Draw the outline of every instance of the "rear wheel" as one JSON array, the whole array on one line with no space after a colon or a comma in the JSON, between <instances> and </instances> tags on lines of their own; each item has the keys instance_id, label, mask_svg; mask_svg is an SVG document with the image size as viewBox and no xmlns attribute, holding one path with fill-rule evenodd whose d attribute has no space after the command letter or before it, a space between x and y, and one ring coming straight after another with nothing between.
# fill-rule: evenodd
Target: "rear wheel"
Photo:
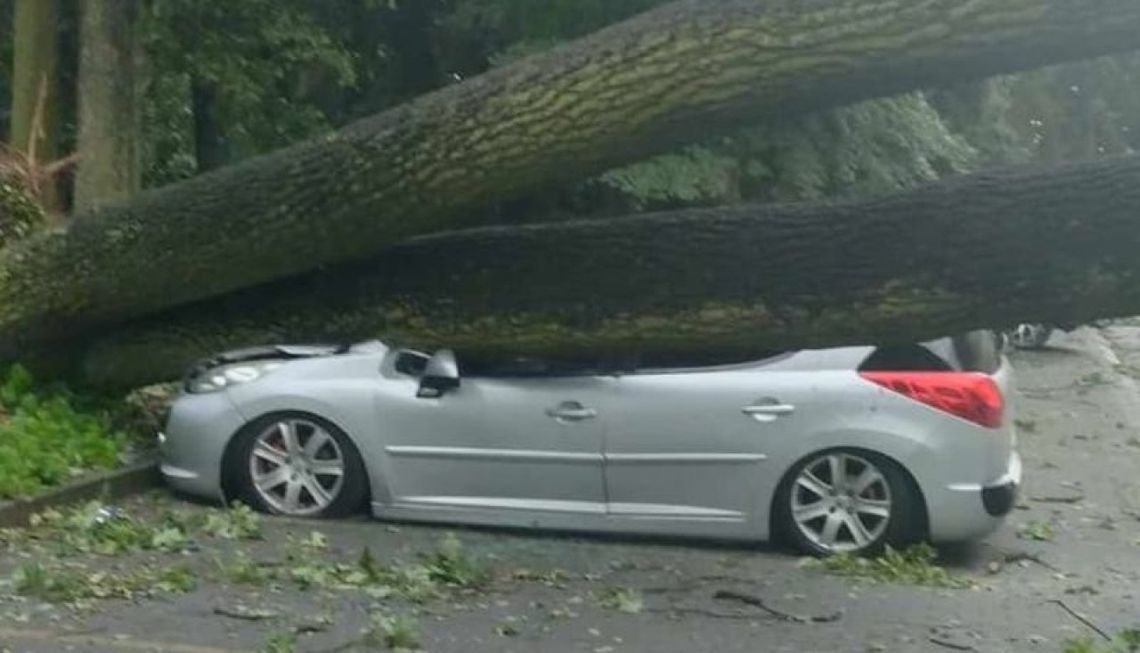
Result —
<instances>
[{"instance_id":1,"label":"rear wheel","mask_svg":"<svg viewBox=\"0 0 1140 653\"><path fill-rule=\"evenodd\" d=\"M234 462L241 495L246 502L263 511L298 517L329 517L342 516L356 512L362 505L367 492L367 477L361 458L354 445L342 431L327 421L312 415L292 413L281 413L266 416L251 423L239 435L238 449Z\"/></svg>"},{"instance_id":2,"label":"rear wheel","mask_svg":"<svg viewBox=\"0 0 1140 653\"><path fill-rule=\"evenodd\" d=\"M904 545L918 538L922 522L921 499L903 471L892 461L872 453L850 450L833 450L814 454L792 468L782 483L776 499L777 522L796 547L815 556L841 553L875 553L888 544Z\"/></svg>"}]
</instances>

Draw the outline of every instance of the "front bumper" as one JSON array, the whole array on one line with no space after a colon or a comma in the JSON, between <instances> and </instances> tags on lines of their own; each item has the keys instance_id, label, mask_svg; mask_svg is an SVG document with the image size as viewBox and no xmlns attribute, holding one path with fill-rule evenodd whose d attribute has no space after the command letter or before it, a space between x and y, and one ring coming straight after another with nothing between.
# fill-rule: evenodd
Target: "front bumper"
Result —
<instances>
[{"instance_id":1,"label":"front bumper","mask_svg":"<svg viewBox=\"0 0 1140 653\"><path fill-rule=\"evenodd\" d=\"M961 541L985 536L997 529L1014 507L1022 479L1022 464L1018 454L1014 451L1010 456L1006 472L999 478L985 484L954 484L930 493L927 500L931 539L935 541Z\"/></svg>"},{"instance_id":2,"label":"front bumper","mask_svg":"<svg viewBox=\"0 0 1140 653\"><path fill-rule=\"evenodd\" d=\"M174 402L165 429L159 436L160 470L167 484L176 491L211 499L223 499L222 482L222 463L226 448L234 434L244 425L245 421L225 391L213 393L183 395Z\"/></svg>"}]
</instances>

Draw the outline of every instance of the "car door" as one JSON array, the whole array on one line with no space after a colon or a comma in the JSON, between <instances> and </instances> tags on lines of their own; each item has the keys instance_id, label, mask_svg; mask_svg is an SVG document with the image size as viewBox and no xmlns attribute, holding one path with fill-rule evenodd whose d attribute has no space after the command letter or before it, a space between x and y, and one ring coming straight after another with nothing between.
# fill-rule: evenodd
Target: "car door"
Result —
<instances>
[{"instance_id":1,"label":"car door","mask_svg":"<svg viewBox=\"0 0 1140 653\"><path fill-rule=\"evenodd\" d=\"M477 511L526 511L544 513L606 514L602 460L603 423L597 404L614 381L581 373L556 375L534 373L529 367L526 374L509 366L499 366L494 376L462 374L460 386L436 398L417 398L415 383L381 397L378 408L387 457L386 472L393 503L398 506Z\"/></svg>"},{"instance_id":2,"label":"car door","mask_svg":"<svg viewBox=\"0 0 1140 653\"><path fill-rule=\"evenodd\" d=\"M648 369L621 376L607 410L605 472L611 517L745 521L753 512L756 500L776 482L765 466L770 451L781 439L792 438L803 427L811 394L802 374L764 371L763 363L714 368Z\"/></svg>"}]
</instances>

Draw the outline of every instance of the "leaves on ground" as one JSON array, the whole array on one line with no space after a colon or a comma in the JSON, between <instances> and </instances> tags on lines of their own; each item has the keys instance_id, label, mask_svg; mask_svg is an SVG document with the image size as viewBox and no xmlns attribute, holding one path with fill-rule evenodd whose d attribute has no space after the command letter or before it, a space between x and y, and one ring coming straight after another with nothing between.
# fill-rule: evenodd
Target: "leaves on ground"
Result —
<instances>
[{"instance_id":1,"label":"leaves on ground","mask_svg":"<svg viewBox=\"0 0 1140 653\"><path fill-rule=\"evenodd\" d=\"M1055 537L1055 530L1051 523L1037 520L1024 523L1018 533L1020 538L1038 541L1052 541Z\"/></svg>"},{"instance_id":2,"label":"leaves on ground","mask_svg":"<svg viewBox=\"0 0 1140 653\"><path fill-rule=\"evenodd\" d=\"M601 607L611 610L632 614L641 612L644 608L644 600L641 594L634 589L623 587L607 587L594 594L595 602Z\"/></svg>"},{"instance_id":3,"label":"leaves on ground","mask_svg":"<svg viewBox=\"0 0 1140 653\"><path fill-rule=\"evenodd\" d=\"M1140 653L1140 628L1124 629L1110 642L1099 643L1087 638L1076 640L1070 640L1065 643L1064 653Z\"/></svg>"},{"instance_id":4,"label":"leaves on ground","mask_svg":"<svg viewBox=\"0 0 1140 653\"><path fill-rule=\"evenodd\" d=\"M364 635L364 643L376 646L383 646L389 649L398 650L418 650L420 646L419 625L413 618L405 615L387 615L380 613L374 613L371 618L369 626Z\"/></svg>"},{"instance_id":5,"label":"leaves on ground","mask_svg":"<svg viewBox=\"0 0 1140 653\"><path fill-rule=\"evenodd\" d=\"M838 554L826 558L809 560L805 565L809 568L818 569L833 575L871 580L878 582L956 589L970 587L969 581L955 577L936 564L937 554L933 548L926 544L920 544L901 551L888 547L879 557L869 558L846 554Z\"/></svg>"}]
</instances>

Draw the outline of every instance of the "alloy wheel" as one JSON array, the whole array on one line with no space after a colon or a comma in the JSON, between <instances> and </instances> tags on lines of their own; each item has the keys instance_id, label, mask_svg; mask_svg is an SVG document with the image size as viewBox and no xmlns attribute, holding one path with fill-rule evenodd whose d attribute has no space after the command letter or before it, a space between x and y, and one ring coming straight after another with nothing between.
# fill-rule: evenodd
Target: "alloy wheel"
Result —
<instances>
[{"instance_id":1,"label":"alloy wheel","mask_svg":"<svg viewBox=\"0 0 1140 653\"><path fill-rule=\"evenodd\" d=\"M867 458L848 453L833 452L818 456L804 465L794 480L790 494L791 514L794 525L807 540L826 553L856 552L872 546L881 539L890 522L892 503L890 486L882 471Z\"/></svg>"},{"instance_id":2,"label":"alloy wheel","mask_svg":"<svg viewBox=\"0 0 1140 653\"><path fill-rule=\"evenodd\" d=\"M275 422L258 434L251 449L248 463L253 489L264 502L275 511L287 515L304 516L317 514L327 509L337 498L344 484L345 458L338 441L324 428L311 420L293 418Z\"/></svg>"}]
</instances>

